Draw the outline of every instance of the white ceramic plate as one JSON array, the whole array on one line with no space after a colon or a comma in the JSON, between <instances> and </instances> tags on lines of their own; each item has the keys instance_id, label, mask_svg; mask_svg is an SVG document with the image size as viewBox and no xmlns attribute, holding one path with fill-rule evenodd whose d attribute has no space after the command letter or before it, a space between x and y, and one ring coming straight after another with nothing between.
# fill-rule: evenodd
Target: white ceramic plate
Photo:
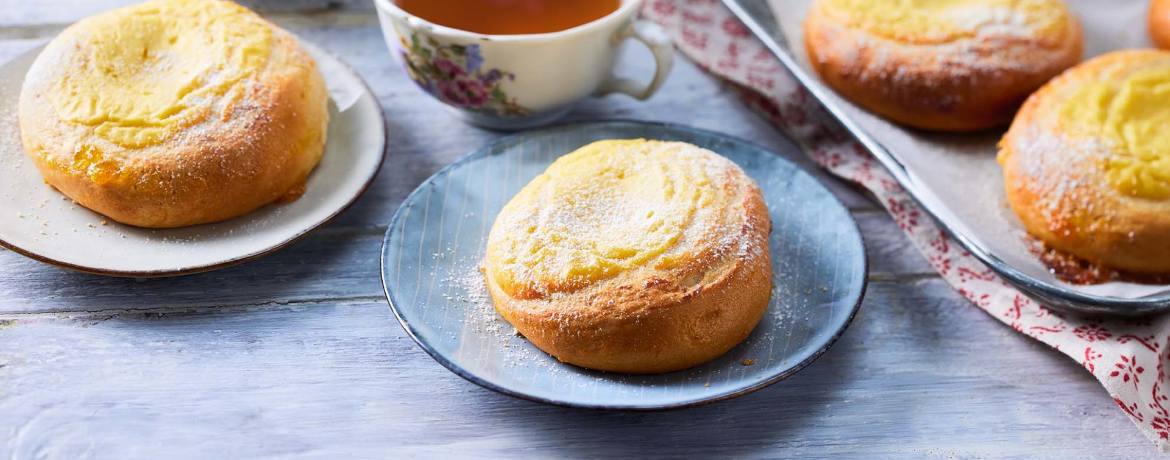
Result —
<instances>
[{"instance_id":1,"label":"white ceramic plate","mask_svg":"<svg viewBox=\"0 0 1170 460\"><path fill-rule=\"evenodd\" d=\"M21 145L16 111L23 77L41 49L33 50L0 67L0 245L37 260L75 270L106 275L142 277L179 275L211 270L239 263L273 252L324 225L355 201L373 180L382 163L386 146L384 117L375 98L358 75L334 57L313 45L303 44L323 71L332 96L326 148L322 159L307 181L307 192L295 202L267 206L240 217L223 222L175 229L155 230L122 225L67 199L45 183Z\"/></svg>"}]
</instances>

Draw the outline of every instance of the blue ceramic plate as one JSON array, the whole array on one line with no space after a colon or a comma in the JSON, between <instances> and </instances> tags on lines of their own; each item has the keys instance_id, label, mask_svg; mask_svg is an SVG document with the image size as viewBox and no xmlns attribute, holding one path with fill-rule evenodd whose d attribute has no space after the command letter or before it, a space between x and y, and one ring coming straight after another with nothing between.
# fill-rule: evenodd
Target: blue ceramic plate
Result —
<instances>
[{"instance_id":1,"label":"blue ceramic plate","mask_svg":"<svg viewBox=\"0 0 1170 460\"><path fill-rule=\"evenodd\" d=\"M390 222L382 253L382 278L388 301L405 330L435 359L455 373L481 386L517 397L564 406L629 409L659 409L703 404L745 394L792 375L823 354L844 331L856 312L865 289L867 269L863 241L851 216L832 194L806 172L772 152L721 134L674 125L623 121L574 124L504 137L445 168L420 185L405 201ZM592 371L559 362L523 339L493 309L479 265L484 256L487 236L498 211L526 184L559 157L595 140L631 138L684 141L721 153L742 167L761 187L774 225L770 241L775 286L768 312L750 337L717 360L685 371L645 376Z\"/></svg>"}]
</instances>

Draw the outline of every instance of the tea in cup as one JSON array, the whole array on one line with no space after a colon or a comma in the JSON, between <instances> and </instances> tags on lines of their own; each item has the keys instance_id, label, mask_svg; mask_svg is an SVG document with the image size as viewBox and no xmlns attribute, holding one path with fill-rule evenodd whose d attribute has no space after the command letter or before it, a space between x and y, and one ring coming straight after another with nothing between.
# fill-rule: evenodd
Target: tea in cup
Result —
<instances>
[{"instance_id":1,"label":"tea in cup","mask_svg":"<svg viewBox=\"0 0 1170 460\"><path fill-rule=\"evenodd\" d=\"M673 61L673 49L668 37L657 25L634 19L642 0L375 0L386 42L411 78L423 89L471 123L493 129L520 129L546 124L566 114L576 102L592 95L624 93L641 100L651 97L668 75ZM655 76L646 84L613 75L618 46L627 39L637 39L649 47L656 61Z\"/></svg>"}]
</instances>

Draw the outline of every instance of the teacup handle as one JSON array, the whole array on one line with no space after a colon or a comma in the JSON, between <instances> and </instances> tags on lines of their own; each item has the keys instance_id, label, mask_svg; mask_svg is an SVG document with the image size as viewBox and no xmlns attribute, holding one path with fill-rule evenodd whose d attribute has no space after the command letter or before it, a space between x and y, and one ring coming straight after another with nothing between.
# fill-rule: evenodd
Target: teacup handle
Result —
<instances>
[{"instance_id":1,"label":"teacup handle","mask_svg":"<svg viewBox=\"0 0 1170 460\"><path fill-rule=\"evenodd\" d=\"M600 96L617 92L626 94L640 100L645 100L655 93L669 74L673 65L673 45L665 31L658 25L645 21L634 21L626 26L616 33L612 40L615 45L627 39L635 39L646 45L652 53L656 62L656 68L654 76L647 86L635 80L611 75L607 81L597 90L596 95Z\"/></svg>"}]
</instances>

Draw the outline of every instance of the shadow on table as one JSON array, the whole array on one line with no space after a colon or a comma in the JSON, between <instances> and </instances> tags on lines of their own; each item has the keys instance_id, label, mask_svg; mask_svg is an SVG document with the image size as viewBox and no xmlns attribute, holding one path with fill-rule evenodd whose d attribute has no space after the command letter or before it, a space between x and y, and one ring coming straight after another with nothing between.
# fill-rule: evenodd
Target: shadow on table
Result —
<instances>
[{"instance_id":1,"label":"shadow on table","mask_svg":"<svg viewBox=\"0 0 1170 460\"><path fill-rule=\"evenodd\" d=\"M628 458L668 457L673 458L702 456L716 453L723 458L743 457L770 446L789 445L800 442L795 436L803 426L815 424L827 417L833 406L845 399L844 386L855 378L850 373L859 348L849 343L851 334L847 333L838 344L816 362L792 377L756 392L730 400L699 407L652 412L608 411L555 407L517 400L512 406L493 413L516 431L532 438L522 447L526 451L532 450L550 458L602 458L613 456ZM487 392L477 392L484 398L503 397Z\"/></svg>"},{"instance_id":2,"label":"shadow on table","mask_svg":"<svg viewBox=\"0 0 1170 460\"><path fill-rule=\"evenodd\" d=\"M0 299L0 313L26 310L31 307L38 311L75 310L79 307L89 310L251 305L331 298L381 295L381 287L378 275L378 260L382 238L380 234L332 233L325 229L276 253L244 264L211 272L174 277L143 279L109 277L82 273L46 266L31 260L9 258L6 265L35 271L33 275L24 274L21 284L8 283L14 291Z\"/></svg>"},{"instance_id":3,"label":"shadow on table","mask_svg":"<svg viewBox=\"0 0 1170 460\"><path fill-rule=\"evenodd\" d=\"M443 165L434 160L425 161L426 146L407 132L392 129L390 152L377 180L354 205L335 218L333 222L283 249L241 264L209 272L171 277L142 279L112 277L82 273L55 267L11 254L0 257L0 313L35 311L107 310L261 305L273 303L378 297L382 296L379 265L385 225L403 197ZM407 159L408 167L400 164Z\"/></svg>"}]
</instances>

